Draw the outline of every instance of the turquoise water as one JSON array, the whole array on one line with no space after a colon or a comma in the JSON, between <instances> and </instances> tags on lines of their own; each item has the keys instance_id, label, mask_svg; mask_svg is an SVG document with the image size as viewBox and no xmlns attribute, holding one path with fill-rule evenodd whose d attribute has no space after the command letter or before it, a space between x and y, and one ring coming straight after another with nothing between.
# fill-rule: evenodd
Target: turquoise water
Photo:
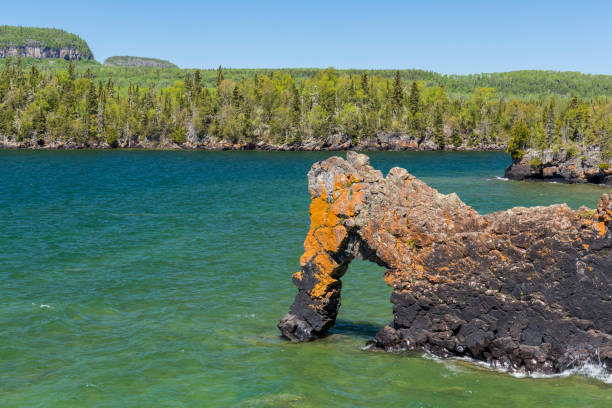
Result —
<instances>
[{"instance_id":1,"label":"turquoise water","mask_svg":"<svg viewBox=\"0 0 612 408\"><path fill-rule=\"evenodd\" d=\"M391 318L390 289L383 283L381 267L363 262L353 262L344 280L343 301L338 324L326 339L306 344L290 344L279 337L275 324L288 309L295 293L290 277L296 270L308 224L307 172L312 163L332 153L105 151L0 151L0 407L142 407L146 406L275 407L611 407L612 387L595 379L577 376L538 379L513 377L464 362L435 360L418 353L397 355L360 349ZM498 181L509 159L502 153L437 153L372 153L372 164L386 172L393 166L401 166L445 193L456 191L464 201L480 211L489 212L519 205L544 205L559 202L595 207L603 187Z\"/></svg>"}]
</instances>

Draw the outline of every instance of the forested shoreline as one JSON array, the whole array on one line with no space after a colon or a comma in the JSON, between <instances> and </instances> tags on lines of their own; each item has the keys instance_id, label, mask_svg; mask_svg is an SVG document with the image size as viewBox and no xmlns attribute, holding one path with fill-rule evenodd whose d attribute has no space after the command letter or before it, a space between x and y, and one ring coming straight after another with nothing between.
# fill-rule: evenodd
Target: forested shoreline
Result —
<instances>
[{"instance_id":1,"label":"forested shoreline","mask_svg":"<svg viewBox=\"0 0 612 408\"><path fill-rule=\"evenodd\" d=\"M578 88L573 96L554 95L516 99L507 98L491 87L476 87L471 92L459 94L449 93L444 85L436 86L426 81L405 81L399 70L390 77L359 72L344 72L333 69L314 70L312 75L296 77L291 71L275 70L240 78L226 76L226 71L219 66L213 85L207 84L200 70L187 71L183 80L175 80L171 86L117 85L111 76L104 81L95 79L91 69L78 70L72 62L67 63L66 69L45 70L34 64L27 66L23 60L6 58L0 74L0 144L4 147L41 148L136 148L270 149L305 150L357 148L403 150L426 149L496 150L507 149L518 160L528 148L579 151L598 145L605 159L610 156L610 136L612 132L612 99L608 96L578 97L586 90Z\"/></svg>"}]
</instances>

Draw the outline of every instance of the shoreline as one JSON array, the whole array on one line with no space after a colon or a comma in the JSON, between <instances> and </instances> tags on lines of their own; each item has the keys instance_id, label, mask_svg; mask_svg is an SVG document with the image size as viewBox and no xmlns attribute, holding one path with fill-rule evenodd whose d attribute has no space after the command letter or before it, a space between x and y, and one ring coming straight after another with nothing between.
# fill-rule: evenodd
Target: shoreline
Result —
<instances>
[{"instance_id":1,"label":"shoreline","mask_svg":"<svg viewBox=\"0 0 612 408\"><path fill-rule=\"evenodd\" d=\"M225 143L183 144L142 144L127 146L111 146L107 144L99 145L80 145L69 143L39 145L35 143L0 143L0 150L131 150L190 151L282 151L286 152L295 151L309 152L313 151L361 151L382 152L386 151L405 152L433 151L448 152L452 151L467 152L506 152L505 147L497 145L447 147L441 148L430 146L406 146L402 145L382 146L365 143L345 145L316 145L312 144L298 145L275 145L263 143L254 144L242 143Z\"/></svg>"}]
</instances>

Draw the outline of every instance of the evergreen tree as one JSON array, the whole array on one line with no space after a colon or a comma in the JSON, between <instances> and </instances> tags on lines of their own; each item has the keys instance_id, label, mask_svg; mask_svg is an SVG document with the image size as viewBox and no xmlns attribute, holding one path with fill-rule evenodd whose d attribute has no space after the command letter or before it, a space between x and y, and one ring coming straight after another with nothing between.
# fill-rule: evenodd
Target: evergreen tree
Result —
<instances>
[{"instance_id":1,"label":"evergreen tree","mask_svg":"<svg viewBox=\"0 0 612 408\"><path fill-rule=\"evenodd\" d=\"M72 59L69 60L68 69L68 76L70 81L74 81L76 78L74 66Z\"/></svg>"},{"instance_id":2,"label":"evergreen tree","mask_svg":"<svg viewBox=\"0 0 612 408\"><path fill-rule=\"evenodd\" d=\"M217 89L218 89L221 83L224 79L223 69L221 65L220 64L217 70L217 77L216 81Z\"/></svg>"},{"instance_id":3,"label":"evergreen tree","mask_svg":"<svg viewBox=\"0 0 612 408\"><path fill-rule=\"evenodd\" d=\"M94 83L90 81L89 83L87 96L86 101L87 111L90 116L95 116L97 112L98 104L98 95Z\"/></svg>"},{"instance_id":4,"label":"evergreen tree","mask_svg":"<svg viewBox=\"0 0 612 408\"><path fill-rule=\"evenodd\" d=\"M409 105L410 111L414 117L419 110L420 94L417 83L413 81L411 85L411 88L409 98Z\"/></svg>"},{"instance_id":5,"label":"evergreen tree","mask_svg":"<svg viewBox=\"0 0 612 408\"><path fill-rule=\"evenodd\" d=\"M361 87L365 95L368 96L369 94L369 88L368 75L366 71L364 71L361 76Z\"/></svg>"},{"instance_id":6,"label":"evergreen tree","mask_svg":"<svg viewBox=\"0 0 612 408\"><path fill-rule=\"evenodd\" d=\"M391 98L392 103L396 112L400 111L403 105L403 101L404 97L403 92L403 87L401 78L401 74L399 70L396 70L395 73Z\"/></svg>"},{"instance_id":7,"label":"evergreen tree","mask_svg":"<svg viewBox=\"0 0 612 408\"><path fill-rule=\"evenodd\" d=\"M201 92L202 84L202 79L200 70L195 70L193 78L193 85L194 91L196 96L199 96Z\"/></svg>"}]
</instances>

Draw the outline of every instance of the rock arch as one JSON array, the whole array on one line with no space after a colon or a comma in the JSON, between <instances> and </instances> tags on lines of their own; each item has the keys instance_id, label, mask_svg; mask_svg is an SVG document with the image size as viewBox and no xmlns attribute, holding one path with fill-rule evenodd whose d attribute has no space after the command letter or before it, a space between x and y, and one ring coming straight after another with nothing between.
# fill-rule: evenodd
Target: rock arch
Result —
<instances>
[{"instance_id":1,"label":"rock arch","mask_svg":"<svg viewBox=\"0 0 612 408\"><path fill-rule=\"evenodd\" d=\"M298 292L289 311L278 324L281 334L295 342L310 341L322 336L334 324L340 305L341 279L354 257L372 261L386 268L385 282L392 287L393 321L378 333L372 344L390 350L425 349L439 355L465 355L506 367L555 372L590 361L602 361L609 370L612 365L612 255L609 250L612 246L612 204L608 195L603 195L598 209L573 211L565 205L513 209L483 216L463 203L455 194L443 195L400 168L393 168L386 177L372 167L367 156L348 151L346 160L336 157L314 164L308 174L311 224L300 260L301 270L292 276Z\"/></svg>"}]
</instances>

